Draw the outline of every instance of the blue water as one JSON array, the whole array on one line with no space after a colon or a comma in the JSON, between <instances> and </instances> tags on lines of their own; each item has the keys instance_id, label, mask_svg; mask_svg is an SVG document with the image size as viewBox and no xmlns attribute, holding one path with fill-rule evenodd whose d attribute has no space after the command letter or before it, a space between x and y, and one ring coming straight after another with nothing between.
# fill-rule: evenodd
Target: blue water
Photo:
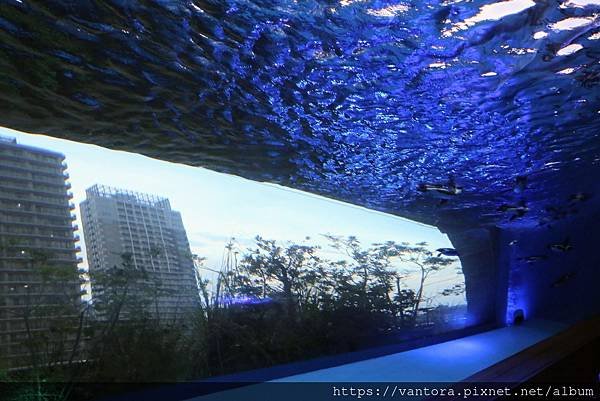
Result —
<instances>
[{"instance_id":1,"label":"blue water","mask_svg":"<svg viewBox=\"0 0 600 401\"><path fill-rule=\"evenodd\" d=\"M318 1L314 0L142 1L59 1L1 0L0 9L0 125L140 152L149 155L283 184L433 223L453 217L456 211L473 210L476 221L503 224L542 224L578 210L569 201L570 194L586 191L585 178L599 167L600 90L599 2L590 0L563 2L506 1L509 12L489 18L490 1ZM445 183L454 178L464 192L448 199L417 191L419 183ZM499 208L521 203L528 209L522 217ZM526 185L516 185L517 176L526 176Z\"/></svg>"}]
</instances>

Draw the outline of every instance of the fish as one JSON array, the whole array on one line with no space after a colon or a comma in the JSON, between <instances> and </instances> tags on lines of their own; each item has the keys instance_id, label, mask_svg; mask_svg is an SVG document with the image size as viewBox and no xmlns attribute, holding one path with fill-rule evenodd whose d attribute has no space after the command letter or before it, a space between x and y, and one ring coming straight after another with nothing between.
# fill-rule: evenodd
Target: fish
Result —
<instances>
[{"instance_id":1,"label":"fish","mask_svg":"<svg viewBox=\"0 0 600 401\"><path fill-rule=\"evenodd\" d=\"M518 258L519 261L523 261L529 264L535 263L540 261L543 260L547 259L547 256L545 255L532 255L530 256Z\"/></svg>"},{"instance_id":2,"label":"fish","mask_svg":"<svg viewBox=\"0 0 600 401\"><path fill-rule=\"evenodd\" d=\"M438 256L436 257L441 257L442 255L450 257L458 257L459 255L455 248L440 248L435 251L438 252Z\"/></svg>"},{"instance_id":3,"label":"fish","mask_svg":"<svg viewBox=\"0 0 600 401\"><path fill-rule=\"evenodd\" d=\"M572 250L573 248L568 237L561 243L549 244L548 247L549 249L556 252L566 252Z\"/></svg>"},{"instance_id":4,"label":"fish","mask_svg":"<svg viewBox=\"0 0 600 401\"><path fill-rule=\"evenodd\" d=\"M508 243L509 246L513 246L517 245L518 241L519 240L513 240Z\"/></svg>"},{"instance_id":5,"label":"fish","mask_svg":"<svg viewBox=\"0 0 600 401\"><path fill-rule=\"evenodd\" d=\"M459 186L452 182L446 185L442 184L433 184L423 183L419 184L417 190L421 192L429 192L433 191L445 195L449 195L453 196L462 193L462 187Z\"/></svg>"},{"instance_id":6,"label":"fish","mask_svg":"<svg viewBox=\"0 0 600 401\"><path fill-rule=\"evenodd\" d=\"M510 219L511 221L524 216L529 210L530 209L526 206L525 201L521 201L516 205L504 204L500 206L499 206L497 210L503 212L508 212L513 213L513 214Z\"/></svg>"},{"instance_id":7,"label":"fish","mask_svg":"<svg viewBox=\"0 0 600 401\"><path fill-rule=\"evenodd\" d=\"M572 194L568 197L568 201L572 203L583 202L588 200L591 198L591 194L587 193L579 192L578 193L574 193Z\"/></svg>"},{"instance_id":8,"label":"fish","mask_svg":"<svg viewBox=\"0 0 600 401\"><path fill-rule=\"evenodd\" d=\"M551 286L555 288L561 286L565 284L569 281L575 276L576 276L576 272L569 272L559 277L557 280L553 282Z\"/></svg>"},{"instance_id":9,"label":"fish","mask_svg":"<svg viewBox=\"0 0 600 401\"><path fill-rule=\"evenodd\" d=\"M546 212L550 215L550 219L555 220L559 220L567 217L569 213L568 211L563 208L558 207L554 206L549 206L545 208Z\"/></svg>"}]
</instances>

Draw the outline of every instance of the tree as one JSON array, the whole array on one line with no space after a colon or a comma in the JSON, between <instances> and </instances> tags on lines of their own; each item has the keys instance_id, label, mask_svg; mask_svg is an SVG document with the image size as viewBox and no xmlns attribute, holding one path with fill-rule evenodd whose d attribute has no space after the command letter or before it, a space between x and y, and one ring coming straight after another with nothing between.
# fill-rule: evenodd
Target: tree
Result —
<instances>
[{"instance_id":1,"label":"tree","mask_svg":"<svg viewBox=\"0 0 600 401\"><path fill-rule=\"evenodd\" d=\"M389 241L381 243L375 243L371 247L364 249L356 237L352 236L345 238L327 235L334 248L340 250L349 258L350 262L338 262L338 266L342 266L350 271L350 275L344 277L339 283L342 290L354 292L360 301L354 306L362 310L369 310L373 312L388 312L401 319L401 326L414 325L424 298L424 291L428 278L433 274L451 265L454 261L448 258L436 257L425 242L420 242L414 245ZM419 276L417 288L413 289L402 288L403 281L414 272L416 267Z\"/></svg>"},{"instance_id":2,"label":"tree","mask_svg":"<svg viewBox=\"0 0 600 401\"><path fill-rule=\"evenodd\" d=\"M211 376L359 349L389 338L394 341L419 335L433 327L443 327L454 307L436 304L425 289L434 275L452 264L453 259L436 257L425 243L410 244L391 241L363 246L356 237L339 237L327 235L331 245L342 254L338 260L325 258L320 247L306 244L282 243L256 236L256 245L242 255L240 262L218 268L208 267L201 256L194 259L201 303L193 315L180 320L166 319L157 303L167 294L159 281L152 280L147 272L135 268L130 255L123 255L121 264L110 269L89 273L94 292L92 304L74 309L77 313L61 315L56 323L57 333L68 328L82 346L57 348L52 355L63 354L65 363L54 363L54 368L65 367L66 379L100 382L141 382L168 381ZM48 266L40 254L38 276L48 285L71 282L69 270ZM33 316L45 307L32 291L28 313L22 318L34 322ZM448 296L460 294L465 288L457 284L432 296ZM42 353L44 341L32 341L32 360ZM40 382L48 376L49 369L40 370ZM214 278L208 279L204 271L209 271ZM231 242L226 249L233 252Z\"/></svg>"},{"instance_id":3,"label":"tree","mask_svg":"<svg viewBox=\"0 0 600 401\"><path fill-rule=\"evenodd\" d=\"M325 274L323 262L317 255L318 247L305 245L290 244L286 247L278 246L275 240L266 240L257 235L256 240L256 248L248 252L241 261L237 275L237 293L244 296L253 297L264 300L273 299L285 305L284 311L287 317L293 320L315 294L320 280Z\"/></svg>"},{"instance_id":4,"label":"tree","mask_svg":"<svg viewBox=\"0 0 600 401\"><path fill-rule=\"evenodd\" d=\"M123 254L121 264L105 271L90 272L94 292L93 305L94 316L88 328L88 352L90 361L86 375L97 381L144 381L148 382L155 381L176 380L187 366L185 332L182 321L164 319L158 306L160 298L171 293L165 289L159 281L150 279L146 271L136 269L130 254Z\"/></svg>"},{"instance_id":5,"label":"tree","mask_svg":"<svg viewBox=\"0 0 600 401\"><path fill-rule=\"evenodd\" d=\"M47 386L46 381L70 382L73 378L73 367L81 362L83 334L87 309L86 304L81 301L82 272L77 269L74 263L61 264L52 260L55 255L50 252L39 249L24 248L18 239L10 239L0 246L0 252L6 255L17 249L20 256L24 256L27 264L16 282L10 284L8 296L13 295L11 317L18 319L13 321L12 330L19 335L19 331L25 333L18 338L20 348L26 352L26 358L12 361L12 366L22 368L6 377L11 381L24 382L15 387L15 394L22 399L43 400L50 398L58 400L66 399L70 390L70 385Z\"/></svg>"}]
</instances>

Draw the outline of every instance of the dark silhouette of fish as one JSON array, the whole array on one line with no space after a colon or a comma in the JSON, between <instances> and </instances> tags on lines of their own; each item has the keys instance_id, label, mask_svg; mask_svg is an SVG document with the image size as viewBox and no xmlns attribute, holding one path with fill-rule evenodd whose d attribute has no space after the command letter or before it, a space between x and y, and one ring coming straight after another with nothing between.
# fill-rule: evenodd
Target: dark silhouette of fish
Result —
<instances>
[{"instance_id":1,"label":"dark silhouette of fish","mask_svg":"<svg viewBox=\"0 0 600 401\"><path fill-rule=\"evenodd\" d=\"M417 190L421 192L436 192L445 195L449 195L453 196L462 193L462 187L457 185L453 179L450 179L447 184L437 184L423 183L419 184Z\"/></svg>"},{"instance_id":2,"label":"dark silhouette of fish","mask_svg":"<svg viewBox=\"0 0 600 401\"><path fill-rule=\"evenodd\" d=\"M591 194L582 192L578 192L578 193L571 194L568 199L568 201L572 203L583 202L588 200L591 198Z\"/></svg>"},{"instance_id":3,"label":"dark silhouette of fish","mask_svg":"<svg viewBox=\"0 0 600 401\"><path fill-rule=\"evenodd\" d=\"M550 219L553 220L559 220L567 217L569 213L569 211L563 208L554 206L549 206L545 208L546 212L550 215Z\"/></svg>"},{"instance_id":4,"label":"dark silhouette of fish","mask_svg":"<svg viewBox=\"0 0 600 401\"><path fill-rule=\"evenodd\" d=\"M553 282L551 286L555 288L563 285L570 281L572 278L576 276L576 272L570 272L561 276L555 281Z\"/></svg>"},{"instance_id":5,"label":"dark silhouette of fish","mask_svg":"<svg viewBox=\"0 0 600 401\"><path fill-rule=\"evenodd\" d=\"M458 257L459 255L457 251L453 248L440 248L435 251L438 252L438 257L444 256L453 257Z\"/></svg>"},{"instance_id":6,"label":"dark silhouette of fish","mask_svg":"<svg viewBox=\"0 0 600 401\"><path fill-rule=\"evenodd\" d=\"M512 216L510 218L511 221L515 220L515 219L523 217L529 210L524 200L521 200L518 205L504 204L502 205L496 210L507 213L512 213Z\"/></svg>"},{"instance_id":7,"label":"dark silhouette of fish","mask_svg":"<svg viewBox=\"0 0 600 401\"><path fill-rule=\"evenodd\" d=\"M570 242L570 239L567 237L563 242L551 244L548 245L548 248L553 251L558 252L565 252L569 251L573 249L573 247Z\"/></svg>"},{"instance_id":8,"label":"dark silhouette of fish","mask_svg":"<svg viewBox=\"0 0 600 401\"><path fill-rule=\"evenodd\" d=\"M518 258L519 261L522 261L529 264L535 263L547 259L547 256L545 255L532 255L530 256Z\"/></svg>"}]
</instances>

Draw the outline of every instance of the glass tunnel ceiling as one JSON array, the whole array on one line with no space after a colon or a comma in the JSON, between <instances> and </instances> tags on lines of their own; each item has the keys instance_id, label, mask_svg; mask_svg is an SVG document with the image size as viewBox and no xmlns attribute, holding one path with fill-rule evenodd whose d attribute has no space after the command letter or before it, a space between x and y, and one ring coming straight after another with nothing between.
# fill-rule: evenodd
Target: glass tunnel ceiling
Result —
<instances>
[{"instance_id":1,"label":"glass tunnel ceiling","mask_svg":"<svg viewBox=\"0 0 600 401\"><path fill-rule=\"evenodd\" d=\"M220 1L56 1L4 0L0 4L0 125L115 148L289 186L433 224L472 223L516 225L543 225L585 208L597 199L587 186L600 165L600 0L534 1L530 0L488 1ZM453 182L463 190L445 196L423 184L440 184L452 189Z\"/></svg>"}]
</instances>

